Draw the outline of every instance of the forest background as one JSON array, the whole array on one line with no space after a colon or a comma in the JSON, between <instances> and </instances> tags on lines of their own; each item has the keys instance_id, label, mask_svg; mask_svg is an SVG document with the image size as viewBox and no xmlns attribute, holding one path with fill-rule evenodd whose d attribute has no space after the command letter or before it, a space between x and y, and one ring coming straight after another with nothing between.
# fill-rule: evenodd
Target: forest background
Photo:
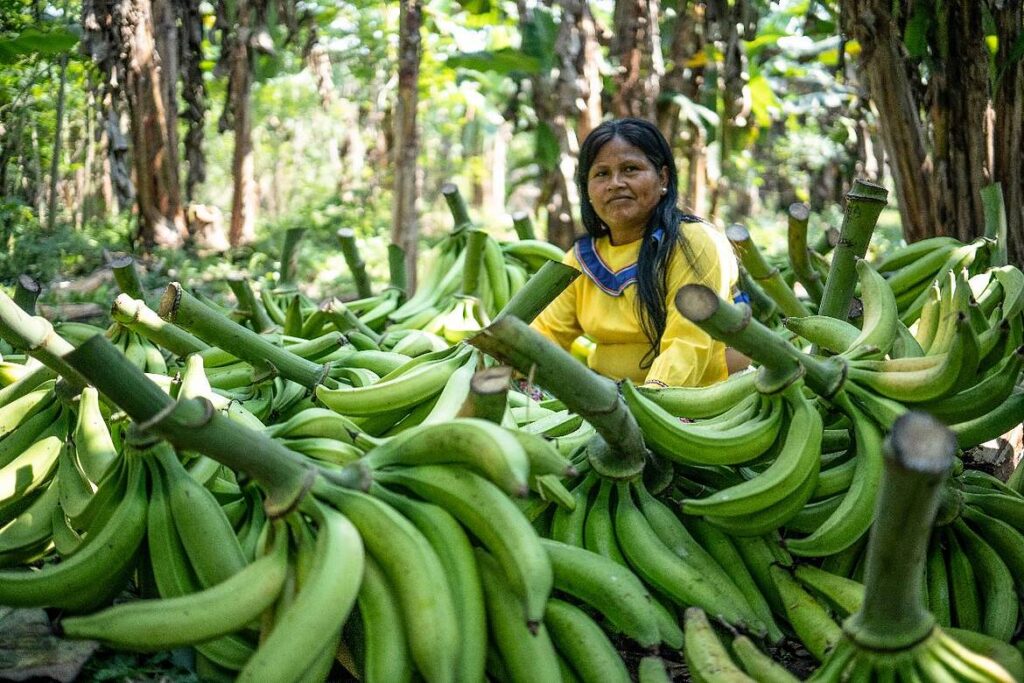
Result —
<instances>
[{"instance_id":1,"label":"forest background","mask_svg":"<svg viewBox=\"0 0 1024 683\"><path fill-rule=\"evenodd\" d=\"M149 278L212 281L234 268L270 273L285 229L308 227L302 272L313 295L352 291L334 236L339 227L357 231L373 276L387 277L386 245L394 240L414 264L419 246L451 227L440 189L446 181L457 184L478 221L498 236L512 236L512 213L527 212L541 235L565 248L580 230L573 175L578 144L603 118L633 115L655 120L676 149L684 207L722 226L741 221L770 252L784 248L786 206L797 201L810 204L812 237L841 220L843 196L855 176L882 183L892 190L875 248L942 233L968 240L984 233L983 187L1000 184L1012 262L1024 266L1024 15L1020 0L407 0L400 3L262 0L0 0L0 287L25 273L48 285L42 302L110 301L103 277L79 287L68 282L100 270L112 252L129 252L145 258Z\"/></svg>"}]
</instances>

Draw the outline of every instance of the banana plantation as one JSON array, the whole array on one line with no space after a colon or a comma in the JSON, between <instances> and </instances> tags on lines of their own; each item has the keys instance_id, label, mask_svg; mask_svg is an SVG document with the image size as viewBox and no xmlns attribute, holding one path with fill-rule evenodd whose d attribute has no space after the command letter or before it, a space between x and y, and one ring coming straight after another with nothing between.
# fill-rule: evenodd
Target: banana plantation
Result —
<instances>
[{"instance_id":1,"label":"banana plantation","mask_svg":"<svg viewBox=\"0 0 1024 683\"><path fill-rule=\"evenodd\" d=\"M395 3L313 0L11 0L0 7L0 680L76 681L658 682L1024 682L1024 110L1024 3L1016 0L405 0Z\"/></svg>"}]
</instances>

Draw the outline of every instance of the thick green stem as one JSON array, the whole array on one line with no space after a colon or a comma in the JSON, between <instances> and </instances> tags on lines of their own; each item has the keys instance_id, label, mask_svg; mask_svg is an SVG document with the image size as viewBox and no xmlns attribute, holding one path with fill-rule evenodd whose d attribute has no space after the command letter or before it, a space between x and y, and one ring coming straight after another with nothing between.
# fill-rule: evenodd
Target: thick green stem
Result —
<instances>
[{"instance_id":1,"label":"thick green stem","mask_svg":"<svg viewBox=\"0 0 1024 683\"><path fill-rule=\"evenodd\" d=\"M262 303L258 302L250 281L245 275L236 275L227 278L227 283L234 294L238 303L238 310L244 313L257 333L263 333L273 330L276 326L269 316Z\"/></svg>"},{"instance_id":2,"label":"thick green stem","mask_svg":"<svg viewBox=\"0 0 1024 683\"><path fill-rule=\"evenodd\" d=\"M1007 246L1007 220L1006 209L1001 184L997 182L986 186L980 191L985 221L985 237L995 240L995 247L990 257L992 266L1003 266L1008 263Z\"/></svg>"},{"instance_id":3,"label":"thick green stem","mask_svg":"<svg viewBox=\"0 0 1024 683\"><path fill-rule=\"evenodd\" d=\"M111 310L112 319L124 326L140 334L156 344L170 351L177 356L182 357L209 348L209 345L181 328L164 320L141 300L131 298L128 294L121 293L116 297Z\"/></svg>"},{"instance_id":4,"label":"thick green stem","mask_svg":"<svg viewBox=\"0 0 1024 683\"><path fill-rule=\"evenodd\" d=\"M453 218L454 225L453 232L458 233L468 229L472 224L466 203L457 186L453 183L446 183L441 187L441 192L448 206Z\"/></svg>"},{"instance_id":5,"label":"thick green stem","mask_svg":"<svg viewBox=\"0 0 1024 683\"><path fill-rule=\"evenodd\" d=\"M749 274L778 305L783 314L789 317L803 317L811 313L799 299L783 278L778 268L770 265L751 238L748 230L743 225L733 224L727 228L726 235L735 248L743 265Z\"/></svg>"},{"instance_id":6,"label":"thick green stem","mask_svg":"<svg viewBox=\"0 0 1024 683\"><path fill-rule=\"evenodd\" d=\"M485 231L474 229L468 230L465 251L465 262L463 271L462 294L469 296L479 296L480 276L487 237Z\"/></svg>"},{"instance_id":7,"label":"thick green stem","mask_svg":"<svg viewBox=\"0 0 1024 683\"><path fill-rule=\"evenodd\" d=\"M396 289L402 293L399 303L405 300L407 295L408 281L405 259L405 251L400 245L392 243L388 245L388 262L389 268L390 286Z\"/></svg>"},{"instance_id":8,"label":"thick green stem","mask_svg":"<svg viewBox=\"0 0 1024 683\"><path fill-rule=\"evenodd\" d=\"M169 284L162 298L159 313L161 318L179 325L211 345L216 346L257 367L272 366L281 377L295 382L311 390L320 383L336 387L336 382L327 377L329 366L311 362L274 345L262 336L218 313L184 290L179 282Z\"/></svg>"},{"instance_id":9,"label":"thick green stem","mask_svg":"<svg viewBox=\"0 0 1024 683\"><path fill-rule=\"evenodd\" d=\"M129 255L125 255L112 260L110 263L114 276L116 282L121 292L127 294L134 299L145 300L145 292L135 266L135 262L133 257Z\"/></svg>"},{"instance_id":10,"label":"thick green stem","mask_svg":"<svg viewBox=\"0 0 1024 683\"><path fill-rule=\"evenodd\" d=\"M26 274L21 274L17 279L14 295L13 299L18 306L29 315L36 315L36 303L41 291L41 286L35 279Z\"/></svg>"},{"instance_id":11,"label":"thick green stem","mask_svg":"<svg viewBox=\"0 0 1024 683\"><path fill-rule=\"evenodd\" d=\"M791 266L798 280L804 287L808 294L814 302L820 303L823 293L823 285L819 274L811 265L809 259L809 248L807 242L807 235L809 216L809 207L803 203L793 203L788 208L788 254Z\"/></svg>"},{"instance_id":12,"label":"thick green stem","mask_svg":"<svg viewBox=\"0 0 1024 683\"><path fill-rule=\"evenodd\" d=\"M513 316L529 323L580 275L580 271L564 264L549 260L538 270L495 316L495 321L507 316Z\"/></svg>"},{"instance_id":13,"label":"thick green stem","mask_svg":"<svg viewBox=\"0 0 1024 683\"><path fill-rule=\"evenodd\" d=\"M375 343L379 343L381 336L361 321L343 302L335 297L321 304L321 309L327 318L335 327L338 331L344 334L352 330L356 330L370 337Z\"/></svg>"},{"instance_id":14,"label":"thick green stem","mask_svg":"<svg viewBox=\"0 0 1024 683\"><path fill-rule=\"evenodd\" d=\"M749 303L756 318L763 322L770 321L778 312L778 305L750 275L741 263L738 267L738 284L740 288L749 298Z\"/></svg>"},{"instance_id":15,"label":"thick green stem","mask_svg":"<svg viewBox=\"0 0 1024 683\"><path fill-rule=\"evenodd\" d=\"M247 473L269 493L265 505L270 515L279 515L291 509L310 488L318 470L301 456L261 433L247 428L222 415L205 398L175 401L127 360L107 339L97 335L66 356L66 361L90 380L100 392L132 418L140 431L155 434L169 441L177 448L201 453L237 471ZM366 472L357 467L344 470L333 477L331 481L346 482L353 488L366 488Z\"/></svg>"},{"instance_id":16,"label":"thick green stem","mask_svg":"<svg viewBox=\"0 0 1024 683\"><path fill-rule=\"evenodd\" d=\"M928 414L911 411L898 419L884 445L885 471L876 504L875 521L870 533L865 566L865 599L861 610L850 618L843 628L858 645L877 650L899 650L908 648L927 637L936 622L927 609L922 591L927 549L933 524L940 502L942 485L948 476L957 447L955 438L950 430Z\"/></svg>"},{"instance_id":17,"label":"thick green stem","mask_svg":"<svg viewBox=\"0 0 1024 683\"><path fill-rule=\"evenodd\" d=\"M504 316L470 339L469 343L521 372L561 400L568 409L580 415L594 426L602 440L591 449L591 461L596 470L604 476L622 478L636 475L642 470L647 453L639 427L620 396L615 382L590 371L569 354L516 317Z\"/></svg>"},{"instance_id":18,"label":"thick green stem","mask_svg":"<svg viewBox=\"0 0 1024 683\"><path fill-rule=\"evenodd\" d=\"M512 215L513 225L519 240L536 239L535 232L532 221L528 213L524 211L519 211Z\"/></svg>"},{"instance_id":19,"label":"thick green stem","mask_svg":"<svg viewBox=\"0 0 1024 683\"><path fill-rule=\"evenodd\" d=\"M343 256L353 278L359 298L367 298L372 296L372 288L365 264L361 257L355 237L355 231L349 228L341 228L336 233L342 250Z\"/></svg>"},{"instance_id":20,"label":"thick green stem","mask_svg":"<svg viewBox=\"0 0 1024 683\"><path fill-rule=\"evenodd\" d=\"M42 317L29 315L6 294L0 290L0 337L16 348L22 350L64 378L72 392L76 394L87 385L87 381L63 360L64 355L75 347L56 333L51 323Z\"/></svg>"},{"instance_id":21,"label":"thick green stem","mask_svg":"<svg viewBox=\"0 0 1024 683\"><path fill-rule=\"evenodd\" d=\"M294 283L297 269L299 246L306 230L307 229L306 228L289 228L285 233L283 241L279 270L279 283L282 285L290 285Z\"/></svg>"},{"instance_id":22,"label":"thick green stem","mask_svg":"<svg viewBox=\"0 0 1024 683\"><path fill-rule=\"evenodd\" d=\"M810 388L823 397L832 397L845 381L845 365L841 359L824 361L804 353L752 317L750 308L744 304L737 305L724 301L711 289L702 285L690 284L683 287L676 293L675 304L680 313L711 336L740 351L754 360L761 366L756 383L758 390L764 393L777 393L802 376Z\"/></svg>"},{"instance_id":23,"label":"thick green stem","mask_svg":"<svg viewBox=\"0 0 1024 683\"><path fill-rule=\"evenodd\" d=\"M828 227L819 234L815 242L812 246L813 251L822 256L826 255L833 250L838 243L840 238L839 231L833 227Z\"/></svg>"},{"instance_id":24,"label":"thick green stem","mask_svg":"<svg viewBox=\"0 0 1024 683\"><path fill-rule=\"evenodd\" d=\"M879 216L886 204L887 194L885 188L863 180L855 180L852 188L847 194L847 204L838 242L825 285L818 313L845 321L848 317L852 298L857 282L856 261L864 257Z\"/></svg>"},{"instance_id":25,"label":"thick green stem","mask_svg":"<svg viewBox=\"0 0 1024 683\"><path fill-rule=\"evenodd\" d=\"M483 369L475 372L471 380L470 391L459 413L459 417L474 417L487 420L496 424L500 424L505 413L512 372L512 367L502 365Z\"/></svg>"}]
</instances>

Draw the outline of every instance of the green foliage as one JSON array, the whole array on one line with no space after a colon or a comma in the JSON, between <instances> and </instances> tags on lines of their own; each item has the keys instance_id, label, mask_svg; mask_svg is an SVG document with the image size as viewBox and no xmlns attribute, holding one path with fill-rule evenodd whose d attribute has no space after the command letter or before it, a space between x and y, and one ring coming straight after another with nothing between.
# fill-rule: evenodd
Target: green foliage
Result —
<instances>
[{"instance_id":1,"label":"green foliage","mask_svg":"<svg viewBox=\"0 0 1024 683\"><path fill-rule=\"evenodd\" d=\"M31 208L16 201L0 202L0 248L4 257L0 259L0 282L8 283L24 273L46 283L61 275L65 276L90 272L103 265L103 247L114 251L130 249L124 241L125 225L99 221L78 232L61 223L52 233L44 230Z\"/></svg>"}]
</instances>

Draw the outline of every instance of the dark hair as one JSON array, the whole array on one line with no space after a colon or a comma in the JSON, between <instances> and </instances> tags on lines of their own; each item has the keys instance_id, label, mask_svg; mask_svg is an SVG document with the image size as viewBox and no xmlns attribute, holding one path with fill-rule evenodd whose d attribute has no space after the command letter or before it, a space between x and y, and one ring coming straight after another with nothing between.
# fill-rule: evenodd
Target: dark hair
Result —
<instances>
[{"instance_id":1,"label":"dark hair","mask_svg":"<svg viewBox=\"0 0 1024 683\"><path fill-rule=\"evenodd\" d=\"M576 181L581 196L581 218L587 233L594 238L609 235L609 228L598 217L588 194L588 177L595 158L604 145L617 137L640 149L657 170L665 168L668 176L666 184L667 191L656 206L645 228L637 262L637 314L643 331L651 346L641 362L641 368L649 368L658 354L667 319L668 273L671 258L679 244L691 266L695 266L692 250L679 231L680 222L701 222L700 218L683 212L676 206L678 199L678 172L669 144L657 127L648 121L634 118L624 118L604 122L590 132L580 149ZM650 235L660 226L663 230L663 237L658 241Z\"/></svg>"}]
</instances>

